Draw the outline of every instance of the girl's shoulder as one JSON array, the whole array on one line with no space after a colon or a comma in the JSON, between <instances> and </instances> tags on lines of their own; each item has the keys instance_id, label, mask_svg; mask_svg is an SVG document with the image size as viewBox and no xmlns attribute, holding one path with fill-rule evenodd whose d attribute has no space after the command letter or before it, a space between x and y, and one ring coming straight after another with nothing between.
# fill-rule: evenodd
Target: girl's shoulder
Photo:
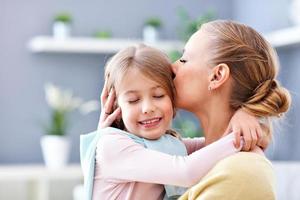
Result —
<instances>
[{"instance_id":1,"label":"girl's shoulder","mask_svg":"<svg viewBox=\"0 0 300 200\"><path fill-rule=\"evenodd\" d=\"M127 134L123 133L126 132L119 129L110 127L109 127L107 128L106 128L98 130L98 134L100 134L100 138L99 143L108 144L112 144L117 142L130 140L130 139Z\"/></svg>"},{"instance_id":2,"label":"girl's shoulder","mask_svg":"<svg viewBox=\"0 0 300 200\"><path fill-rule=\"evenodd\" d=\"M144 147L130 137L129 133L126 132L119 129L109 127L101 130L99 132L101 135L99 140L97 146L98 149L104 152L118 153L123 152L128 152L126 151L131 150L134 148L139 148Z\"/></svg>"}]
</instances>

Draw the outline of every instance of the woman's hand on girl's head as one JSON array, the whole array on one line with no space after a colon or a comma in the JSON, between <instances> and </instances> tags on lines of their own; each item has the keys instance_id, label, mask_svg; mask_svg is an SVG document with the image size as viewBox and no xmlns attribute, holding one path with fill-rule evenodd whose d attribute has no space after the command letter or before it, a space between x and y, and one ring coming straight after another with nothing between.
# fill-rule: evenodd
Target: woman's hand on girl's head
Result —
<instances>
[{"instance_id":1,"label":"woman's hand on girl's head","mask_svg":"<svg viewBox=\"0 0 300 200\"><path fill-rule=\"evenodd\" d=\"M113 88L108 92L107 86L105 81L101 95L101 111L99 120L98 125L98 129L107 127L111 126L114 121L121 115L121 109L119 106L117 109L113 110L113 107L116 100L116 96L115 92Z\"/></svg>"},{"instance_id":2,"label":"woman's hand on girl's head","mask_svg":"<svg viewBox=\"0 0 300 200\"><path fill-rule=\"evenodd\" d=\"M258 145L263 145L262 149L263 148L264 148L270 143L266 140L263 140L264 133L259 123L259 120L254 116L249 114L241 109L240 109L235 112L235 113L231 119L228 126L227 131L226 129L225 134L227 134L231 132L234 132L236 140L235 141L235 146L238 148L241 144L240 142L242 138L244 140L244 144L242 150L247 151L249 151L253 149Z\"/></svg>"}]
</instances>

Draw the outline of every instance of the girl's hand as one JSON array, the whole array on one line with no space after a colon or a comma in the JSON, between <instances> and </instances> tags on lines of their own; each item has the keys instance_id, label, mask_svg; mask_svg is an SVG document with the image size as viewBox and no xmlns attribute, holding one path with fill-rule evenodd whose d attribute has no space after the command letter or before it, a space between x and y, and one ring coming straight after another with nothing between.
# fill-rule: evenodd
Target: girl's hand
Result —
<instances>
[{"instance_id":1,"label":"girl's hand","mask_svg":"<svg viewBox=\"0 0 300 200\"><path fill-rule=\"evenodd\" d=\"M253 150L256 146L260 146L264 149L267 147L270 141L267 138L269 137L264 137L266 133L264 132L263 131L259 123L259 120L255 117L247 113L241 109L240 109L235 112L229 123L229 125L225 133L226 135L230 132L234 132L236 140L235 141L235 146L238 148L240 145L241 138L242 136L244 140L244 144L242 150L247 151Z\"/></svg>"},{"instance_id":2,"label":"girl's hand","mask_svg":"<svg viewBox=\"0 0 300 200\"><path fill-rule=\"evenodd\" d=\"M113 111L113 107L116 100L116 96L115 92L113 88L108 92L106 84L107 84L107 81L105 81L101 95L101 111L99 120L98 125L98 129L107 127L111 126L114 121L121 115L121 108L118 107L117 109Z\"/></svg>"}]
</instances>

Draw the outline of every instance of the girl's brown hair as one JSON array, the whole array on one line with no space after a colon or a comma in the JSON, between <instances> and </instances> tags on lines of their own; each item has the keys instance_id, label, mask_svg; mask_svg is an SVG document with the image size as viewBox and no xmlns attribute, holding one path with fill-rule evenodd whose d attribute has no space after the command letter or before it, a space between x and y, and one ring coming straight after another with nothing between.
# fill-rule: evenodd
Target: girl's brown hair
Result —
<instances>
[{"instance_id":1,"label":"girl's brown hair","mask_svg":"<svg viewBox=\"0 0 300 200\"><path fill-rule=\"evenodd\" d=\"M218 20L204 24L201 28L208 33L211 38L211 45L209 50L211 54L210 66L216 66L217 64L224 63L228 65L233 82L230 102L230 106L235 110L242 108L246 111L256 116L261 117L281 116L284 113L289 109L291 100L289 93L285 88L281 86L277 79L279 65L276 52L271 46L259 33L249 26L231 21L222 20Z\"/></svg>"},{"instance_id":2,"label":"girl's brown hair","mask_svg":"<svg viewBox=\"0 0 300 200\"><path fill-rule=\"evenodd\" d=\"M156 82L166 91L171 100L173 109L175 115L175 97L176 93L173 81L173 75L171 67L171 63L168 57L162 52L154 48L141 44L137 46L132 46L124 49L120 51L111 58L108 62L105 67L105 78L107 82L108 91L112 88L118 88L118 84L122 83L122 80L131 69L137 69L143 74L147 77ZM123 129L125 128L123 124L119 124L114 126ZM118 95L118 91L116 91L117 97Z\"/></svg>"}]
</instances>

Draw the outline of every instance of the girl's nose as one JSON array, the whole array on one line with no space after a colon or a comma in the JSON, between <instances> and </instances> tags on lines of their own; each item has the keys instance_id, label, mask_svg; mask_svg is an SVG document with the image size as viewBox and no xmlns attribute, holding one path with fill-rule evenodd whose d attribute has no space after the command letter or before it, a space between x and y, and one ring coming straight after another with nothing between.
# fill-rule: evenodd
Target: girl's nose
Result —
<instances>
[{"instance_id":1,"label":"girl's nose","mask_svg":"<svg viewBox=\"0 0 300 200\"><path fill-rule=\"evenodd\" d=\"M155 110L155 106L152 101L148 100L145 100L143 103L142 107L142 111L144 114L148 114L154 112Z\"/></svg>"}]
</instances>

